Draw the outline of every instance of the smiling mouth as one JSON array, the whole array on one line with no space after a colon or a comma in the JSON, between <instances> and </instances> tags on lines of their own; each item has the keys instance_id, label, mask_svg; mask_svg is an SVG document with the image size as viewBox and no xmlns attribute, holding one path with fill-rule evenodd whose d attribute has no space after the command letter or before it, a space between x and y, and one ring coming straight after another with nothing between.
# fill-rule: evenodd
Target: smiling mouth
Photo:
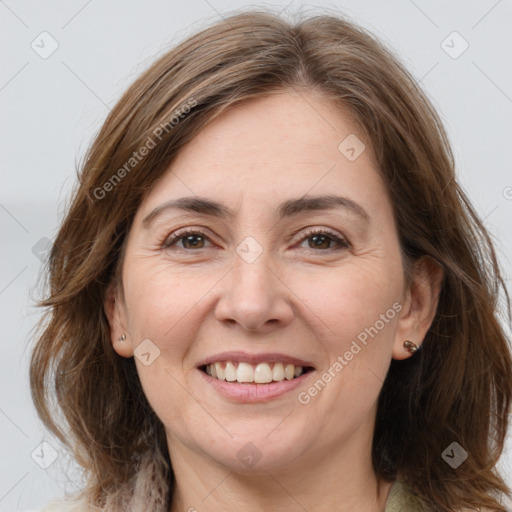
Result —
<instances>
[{"instance_id":1,"label":"smiling mouth","mask_svg":"<svg viewBox=\"0 0 512 512\"><path fill-rule=\"evenodd\" d=\"M221 381L246 384L265 384L293 380L309 372L315 369L311 367L297 366L278 362L276 363L266 363L252 364L244 362L230 361L221 361L201 366L198 368L211 377Z\"/></svg>"}]
</instances>

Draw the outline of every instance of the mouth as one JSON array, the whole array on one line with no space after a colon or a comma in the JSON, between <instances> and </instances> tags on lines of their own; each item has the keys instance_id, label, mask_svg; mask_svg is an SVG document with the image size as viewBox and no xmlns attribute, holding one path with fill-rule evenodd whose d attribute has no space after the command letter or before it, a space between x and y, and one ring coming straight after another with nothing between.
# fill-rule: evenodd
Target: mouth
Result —
<instances>
[{"instance_id":1,"label":"mouth","mask_svg":"<svg viewBox=\"0 0 512 512\"><path fill-rule=\"evenodd\" d=\"M212 378L220 381L231 382L237 384L268 384L298 379L305 374L314 370L313 366L305 366L284 362L270 362L250 363L242 361L231 360L217 361L202 365L197 368Z\"/></svg>"},{"instance_id":2,"label":"mouth","mask_svg":"<svg viewBox=\"0 0 512 512\"><path fill-rule=\"evenodd\" d=\"M267 353L253 354L242 351L229 351L210 356L198 363L197 369L202 381L206 386L205 393L211 392L233 403L247 404L264 403L283 397L289 397L293 390L306 383L315 373L316 369L310 361L282 353Z\"/></svg>"},{"instance_id":3,"label":"mouth","mask_svg":"<svg viewBox=\"0 0 512 512\"><path fill-rule=\"evenodd\" d=\"M228 361L219 362L198 366L198 372L206 386L216 394L231 402L242 404L249 404L266 403L280 398L292 395L292 391L302 385L306 385L306 381L315 373L314 367L277 363L258 363L253 366L244 362ZM283 380L274 380L274 374L276 379L281 379L283 372L285 373Z\"/></svg>"}]
</instances>

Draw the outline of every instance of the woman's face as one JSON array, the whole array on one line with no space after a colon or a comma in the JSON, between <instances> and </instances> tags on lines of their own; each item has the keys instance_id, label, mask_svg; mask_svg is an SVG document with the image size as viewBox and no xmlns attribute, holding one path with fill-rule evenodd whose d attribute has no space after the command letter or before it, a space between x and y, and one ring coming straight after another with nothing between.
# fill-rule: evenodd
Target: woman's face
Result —
<instances>
[{"instance_id":1,"label":"woman's face","mask_svg":"<svg viewBox=\"0 0 512 512\"><path fill-rule=\"evenodd\" d=\"M369 144L348 118L326 101L310 95L282 92L234 108L203 129L183 151L140 206L128 238L123 270L125 303L118 297L110 317L115 350L126 358L134 355L143 390L166 429L171 456L184 452L235 470L264 469L306 465L361 446L370 448L378 396L392 358L408 357L402 341L414 338L416 326L410 315L396 228L385 187L375 167ZM217 376L254 382L223 381L205 372L204 364L217 362ZM299 365L309 370L296 379L289 379ZM116 340L125 331L127 342ZM167 204L180 200L183 208Z\"/></svg>"}]
</instances>

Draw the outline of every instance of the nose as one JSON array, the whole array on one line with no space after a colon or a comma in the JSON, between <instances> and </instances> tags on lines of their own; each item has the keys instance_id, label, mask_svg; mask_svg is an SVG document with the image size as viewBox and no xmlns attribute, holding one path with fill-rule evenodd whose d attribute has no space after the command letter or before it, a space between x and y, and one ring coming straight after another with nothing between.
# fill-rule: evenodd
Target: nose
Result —
<instances>
[{"instance_id":1,"label":"nose","mask_svg":"<svg viewBox=\"0 0 512 512\"><path fill-rule=\"evenodd\" d=\"M291 298L293 294L284 282L275 265L271 265L268 257L263 253L254 261L250 263L235 254L233 268L222 281L221 296L216 306L215 313L216 319L232 326L238 325L246 331L264 333L289 324L293 317L293 309L291 303Z\"/></svg>"}]
</instances>

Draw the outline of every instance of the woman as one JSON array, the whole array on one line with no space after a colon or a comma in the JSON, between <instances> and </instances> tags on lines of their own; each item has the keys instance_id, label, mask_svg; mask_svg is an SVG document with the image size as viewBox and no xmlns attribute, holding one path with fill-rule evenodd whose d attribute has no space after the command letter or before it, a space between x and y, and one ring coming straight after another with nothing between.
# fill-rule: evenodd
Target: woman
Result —
<instances>
[{"instance_id":1,"label":"woman","mask_svg":"<svg viewBox=\"0 0 512 512\"><path fill-rule=\"evenodd\" d=\"M292 25L270 13L253 11L233 15L182 42L158 60L128 90L110 114L87 155L73 199L54 244L49 261L49 297L40 304L48 308L31 360L31 385L36 408L47 427L67 445L87 475L82 494L48 506L45 510L215 511L231 509L234 499L238 510L439 511L470 510L505 511L510 489L494 468L503 449L512 395L512 357L498 314L498 293L505 289L490 237L455 179L453 158L445 131L431 104L396 58L367 32L338 16L314 16ZM67 425L57 424L52 399L54 394Z\"/></svg>"}]
</instances>

